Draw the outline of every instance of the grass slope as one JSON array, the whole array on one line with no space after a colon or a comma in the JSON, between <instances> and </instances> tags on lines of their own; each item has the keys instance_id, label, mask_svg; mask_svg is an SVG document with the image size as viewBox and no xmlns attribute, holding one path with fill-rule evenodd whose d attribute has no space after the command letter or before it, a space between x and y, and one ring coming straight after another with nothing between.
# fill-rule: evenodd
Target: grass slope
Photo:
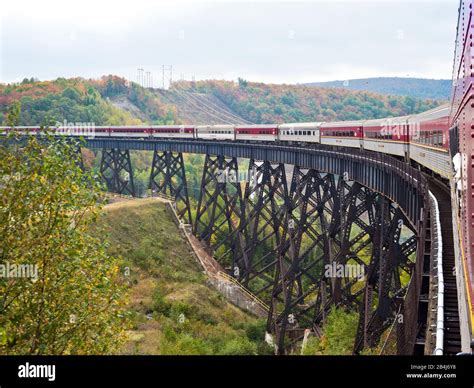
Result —
<instances>
[{"instance_id":1,"label":"grass slope","mask_svg":"<svg viewBox=\"0 0 474 388\"><path fill-rule=\"evenodd\" d=\"M216 291L206 284L206 278L185 241L178 231L164 204L155 199L122 201L106 206L95 227L95 233L105 233L110 254L122 256L124 261L124 270L129 267L130 299L128 303L133 327L129 334L129 340L123 350L123 354L262 354L271 353L271 349L263 342L265 322L252 317L229 303Z\"/></svg>"}]
</instances>

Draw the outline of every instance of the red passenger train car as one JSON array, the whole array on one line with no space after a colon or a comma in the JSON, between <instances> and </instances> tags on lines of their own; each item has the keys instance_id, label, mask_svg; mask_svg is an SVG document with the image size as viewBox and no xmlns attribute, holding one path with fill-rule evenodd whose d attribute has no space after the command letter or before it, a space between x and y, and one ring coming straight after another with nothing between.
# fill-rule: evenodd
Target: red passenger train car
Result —
<instances>
[{"instance_id":1,"label":"red passenger train car","mask_svg":"<svg viewBox=\"0 0 474 388\"><path fill-rule=\"evenodd\" d=\"M409 122L410 129L409 133L410 139L410 158L421 165L429 167L430 170L444 177L450 178L452 170L452 162L449 153L449 105L444 105L439 107L417 115L410 117Z\"/></svg>"},{"instance_id":2,"label":"red passenger train car","mask_svg":"<svg viewBox=\"0 0 474 388\"><path fill-rule=\"evenodd\" d=\"M404 116L400 117L392 117L381 119L368 120L364 122L363 128L364 142L364 149L381 152L404 158L408 160L408 116Z\"/></svg>"},{"instance_id":3,"label":"red passenger train car","mask_svg":"<svg viewBox=\"0 0 474 388\"><path fill-rule=\"evenodd\" d=\"M455 243L456 263L456 272L458 284L459 317L460 321L462 345L464 350L468 350L474 335L474 69L474 52L473 48L474 40L473 0L460 0L459 15L453 73L453 90L451 98L451 106L449 122L449 144L451 155L454 156L455 179L452 183L453 226L455 238L460 242L460 249Z\"/></svg>"},{"instance_id":4,"label":"red passenger train car","mask_svg":"<svg viewBox=\"0 0 474 388\"><path fill-rule=\"evenodd\" d=\"M347 147L360 148L362 147L363 130L363 121L340 121L342 122L322 123L320 129L321 144L336 146L343 146Z\"/></svg>"},{"instance_id":5,"label":"red passenger train car","mask_svg":"<svg viewBox=\"0 0 474 388\"><path fill-rule=\"evenodd\" d=\"M277 140L278 134L278 125L274 124L268 125L255 125L235 126L235 139L245 141L269 141L273 142Z\"/></svg>"}]
</instances>

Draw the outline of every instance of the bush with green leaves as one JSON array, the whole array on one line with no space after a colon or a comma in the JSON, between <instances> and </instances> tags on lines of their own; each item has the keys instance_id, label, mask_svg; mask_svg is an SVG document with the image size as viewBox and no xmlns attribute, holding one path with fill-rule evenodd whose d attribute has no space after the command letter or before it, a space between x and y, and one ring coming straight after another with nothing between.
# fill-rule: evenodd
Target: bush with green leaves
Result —
<instances>
[{"instance_id":1,"label":"bush with green leaves","mask_svg":"<svg viewBox=\"0 0 474 388\"><path fill-rule=\"evenodd\" d=\"M46 136L40 140L31 136L26 142L18 142L11 136L0 144L0 265L29 265L36 269L36 278L0 277L0 354L100 354L112 352L123 342L126 317L123 308L125 290L121 283L120 262L105 252L104 244L100 237L91 235L87 230L99 211L100 193L101 187L93 176L82 171L78 164L77 145L51 136Z\"/></svg>"},{"instance_id":2,"label":"bush with green leaves","mask_svg":"<svg viewBox=\"0 0 474 388\"><path fill-rule=\"evenodd\" d=\"M352 354L357 327L358 321L358 314L355 312L348 312L341 308L333 308L327 317L323 327L323 334L321 338L310 337L307 342L303 350L303 354L308 355L313 355L317 354L324 355L348 355Z\"/></svg>"}]
</instances>

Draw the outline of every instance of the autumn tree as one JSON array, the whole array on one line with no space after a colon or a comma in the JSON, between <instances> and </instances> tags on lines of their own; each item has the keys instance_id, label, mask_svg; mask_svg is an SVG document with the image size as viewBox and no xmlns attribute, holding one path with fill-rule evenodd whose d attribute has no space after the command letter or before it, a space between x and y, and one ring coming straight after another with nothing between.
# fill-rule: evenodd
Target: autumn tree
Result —
<instances>
[{"instance_id":1,"label":"autumn tree","mask_svg":"<svg viewBox=\"0 0 474 388\"><path fill-rule=\"evenodd\" d=\"M10 134L9 145L4 142L0 145L0 269L25 267L31 269L20 278L17 273L0 272L0 354L100 354L112 352L122 343L125 328L123 311L124 289L121 283L121 273L118 260L106 254L102 237L90 235L89 227L100 210L100 187L92 175L83 172L77 162L76 145L65 140L47 136L41 141L32 137L25 143L14 142Z\"/></svg>"},{"instance_id":2,"label":"autumn tree","mask_svg":"<svg viewBox=\"0 0 474 388\"><path fill-rule=\"evenodd\" d=\"M11 127L19 125L21 109L21 104L19 101L15 101L9 108L7 112L6 118L6 122L7 126Z\"/></svg>"}]
</instances>

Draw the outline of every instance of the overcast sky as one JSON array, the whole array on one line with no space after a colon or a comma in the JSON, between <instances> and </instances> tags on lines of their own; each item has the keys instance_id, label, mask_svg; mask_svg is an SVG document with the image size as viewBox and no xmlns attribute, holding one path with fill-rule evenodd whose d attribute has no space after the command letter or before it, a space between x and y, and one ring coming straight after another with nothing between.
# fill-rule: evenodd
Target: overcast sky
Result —
<instances>
[{"instance_id":1,"label":"overcast sky","mask_svg":"<svg viewBox=\"0 0 474 388\"><path fill-rule=\"evenodd\" d=\"M277 1L217 1L209 2L178 0L171 1L117 0L110 1L98 0L4 0L0 9L0 82L20 81L25 77L49 79L78 76L95 78L105 74L117 74L132 80L137 80L137 67L151 71L155 86L161 85L161 65L173 65L173 79L206 79L211 78L235 80L239 77L254 81L281 83L296 83L384 76L436 78L451 78L457 17L458 0L409 1L403 0L281 2Z\"/></svg>"}]
</instances>

